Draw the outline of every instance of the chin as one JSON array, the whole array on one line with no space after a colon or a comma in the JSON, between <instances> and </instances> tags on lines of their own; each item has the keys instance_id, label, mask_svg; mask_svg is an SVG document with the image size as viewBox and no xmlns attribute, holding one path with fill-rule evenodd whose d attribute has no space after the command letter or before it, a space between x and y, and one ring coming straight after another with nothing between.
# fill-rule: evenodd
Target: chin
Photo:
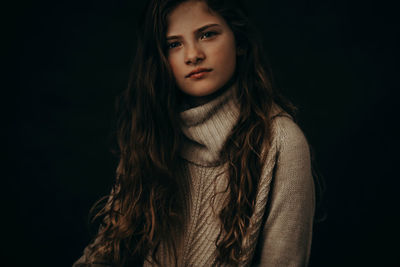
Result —
<instances>
[{"instance_id":1,"label":"chin","mask_svg":"<svg viewBox=\"0 0 400 267\"><path fill-rule=\"evenodd\" d=\"M191 96L198 97L202 97L213 94L213 93L217 91L217 89L213 89L205 90L203 87L202 89L196 90L190 89L192 90L183 91L187 94Z\"/></svg>"},{"instance_id":2,"label":"chin","mask_svg":"<svg viewBox=\"0 0 400 267\"><path fill-rule=\"evenodd\" d=\"M185 93L191 96L198 97L202 97L213 94L214 93L219 90L219 87L203 84L200 83L195 86L191 87L187 87L185 90L181 90Z\"/></svg>"}]
</instances>

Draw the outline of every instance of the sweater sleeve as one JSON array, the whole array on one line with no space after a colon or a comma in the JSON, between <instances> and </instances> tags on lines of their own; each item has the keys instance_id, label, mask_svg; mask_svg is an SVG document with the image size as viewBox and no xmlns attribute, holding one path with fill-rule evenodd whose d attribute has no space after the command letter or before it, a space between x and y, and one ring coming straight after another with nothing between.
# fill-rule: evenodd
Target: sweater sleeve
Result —
<instances>
[{"instance_id":1,"label":"sweater sleeve","mask_svg":"<svg viewBox=\"0 0 400 267\"><path fill-rule=\"evenodd\" d=\"M311 169L311 165L309 147L306 139L303 133L296 123L287 117L278 117L276 120L277 145L278 151L275 173L273 177L270 192L270 198L266 213L266 220L260 236L261 256L259 266L289 267L307 266L309 259L311 247L313 220L315 208L315 192Z\"/></svg>"},{"instance_id":2,"label":"sweater sleeve","mask_svg":"<svg viewBox=\"0 0 400 267\"><path fill-rule=\"evenodd\" d=\"M99 241L100 243L99 238L96 238L95 241L84 248L83 254L77 261L73 263L72 267L110 267L112 266L108 263L102 262L101 259L97 260L96 259L93 263L90 259L90 254L91 256L93 249L95 243L96 245Z\"/></svg>"},{"instance_id":3,"label":"sweater sleeve","mask_svg":"<svg viewBox=\"0 0 400 267\"><path fill-rule=\"evenodd\" d=\"M93 259L92 255L95 246L102 242L101 238L99 236L95 236L97 237L89 244L84 248L83 253L80 258L75 261L72 266L73 267L111 267L111 264L106 262L100 258ZM109 205L111 198L112 193L113 195L113 190L111 190L111 193L106 204L107 205ZM100 226L98 231L100 231L102 226ZM106 217L104 220L107 221Z\"/></svg>"}]
</instances>

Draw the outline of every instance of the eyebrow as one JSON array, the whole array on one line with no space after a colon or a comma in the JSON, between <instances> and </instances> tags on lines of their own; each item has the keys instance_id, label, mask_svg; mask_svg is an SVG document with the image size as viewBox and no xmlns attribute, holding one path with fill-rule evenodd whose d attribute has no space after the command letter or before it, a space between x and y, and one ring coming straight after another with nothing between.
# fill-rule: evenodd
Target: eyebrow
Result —
<instances>
[{"instance_id":1,"label":"eyebrow","mask_svg":"<svg viewBox=\"0 0 400 267\"><path fill-rule=\"evenodd\" d=\"M215 26L219 26L221 25L217 24L213 23L215 24L208 24L201 27L194 31L196 33L202 32L203 31L210 27ZM175 36L168 36L166 39L166 40L177 39L181 36L173 35Z\"/></svg>"}]
</instances>

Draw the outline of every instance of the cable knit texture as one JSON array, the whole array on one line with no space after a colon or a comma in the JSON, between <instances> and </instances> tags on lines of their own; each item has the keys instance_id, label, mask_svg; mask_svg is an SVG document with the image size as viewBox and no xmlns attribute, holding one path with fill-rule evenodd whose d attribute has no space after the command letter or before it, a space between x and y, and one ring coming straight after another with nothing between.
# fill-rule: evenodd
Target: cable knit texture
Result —
<instances>
[{"instance_id":1,"label":"cable knit texture","mask_svg":"<svg viewBox=\"0 0 400 267\"><path fill-rule=\"evenodd\" d=\"M245 260L239 266L307 266L310 254L313 219L315 206L314 189L308 143L302 131L287 113L282 110L278 105L274 104L271 114L273 131L273 140L263 167L257 190L255 210L251 218L247 234L242 245L246 254ZM179 266L221 266L216 260L217 251L215 242L222 227L218 217L219 212L228 199L228 193L223 192L227 186L226 164L220 161L219 153L239 116L239 107L231 89L206 104L181 112L183 122L182 129L185 136L184 146L181 153L182 159L181 169L178 175L182 181L187 202L186 208L183 212L186 219L183 229L176 229L179 239L177 260ZM162 266L175 266L170 248L163 242L158 253ZM145 261L144 266L154 266L150 258ZM89 253L86 248L84 255L76 263L85 261L85 253Z\"/></svg>"}]
</instances>

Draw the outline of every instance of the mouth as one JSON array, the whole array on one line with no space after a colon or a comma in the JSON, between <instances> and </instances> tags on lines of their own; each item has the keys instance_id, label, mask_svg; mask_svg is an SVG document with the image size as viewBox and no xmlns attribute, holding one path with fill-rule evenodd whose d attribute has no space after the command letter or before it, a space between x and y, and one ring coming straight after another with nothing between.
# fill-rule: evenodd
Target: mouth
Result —
<instances>
[{"instance_id":1,"label":"mouth","mask_svg":"<svg viewBox=\"0 0 400 267\"><path fill-rule=\"evenodd\" d=\"M199 68L197 69L196 69L191 72L184 77L187 78L195 78L199 76L203 76L205 73L210 72L213 70L211 69L203 68Z\"/></svg>"}]
</instances>

